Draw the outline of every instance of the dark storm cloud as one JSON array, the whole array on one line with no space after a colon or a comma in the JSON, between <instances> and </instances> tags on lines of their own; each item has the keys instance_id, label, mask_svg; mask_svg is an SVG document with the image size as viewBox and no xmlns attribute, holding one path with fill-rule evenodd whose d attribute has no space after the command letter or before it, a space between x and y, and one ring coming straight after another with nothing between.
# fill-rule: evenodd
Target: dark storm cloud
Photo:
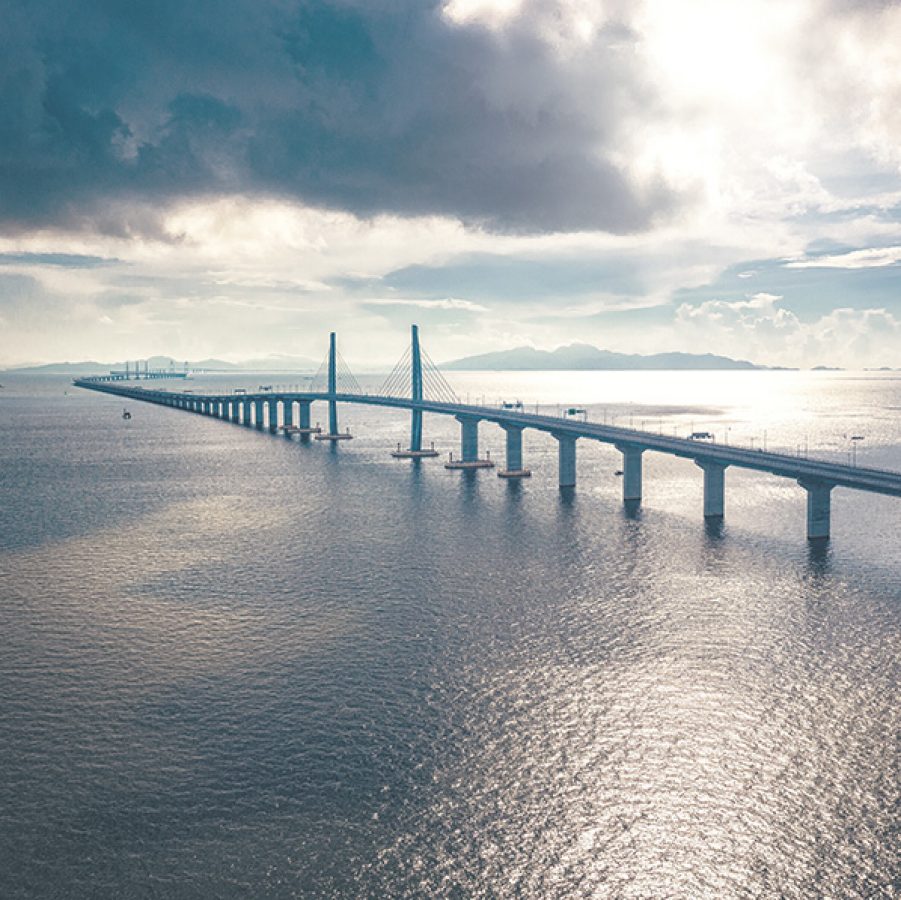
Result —
<instances>
[{"instance_id":1,"label":"dark storm cloud","mask_svg":"<svg viewBox=\"0 0 901 900\"><path fill-rule=\"evenodd\" d=\"M528 6L520 21L501 32L446 22L436 2L292 2L288 0L249 0L140 3L104 0L74 4L60 0L8 0L0 44L0 221L8 231L50 225L124 233L154 229L153 209L178 199L236 192L265 194L358 213L448 214L498 230L531 232L599 228L619 232L643 229L676 202L660 181L636 187L616 162L624 134L653 102L630 51L626 24L612 21L590 48L565 52L537 36L531 20L542 5Z\"/></svg>"}]
</instances>

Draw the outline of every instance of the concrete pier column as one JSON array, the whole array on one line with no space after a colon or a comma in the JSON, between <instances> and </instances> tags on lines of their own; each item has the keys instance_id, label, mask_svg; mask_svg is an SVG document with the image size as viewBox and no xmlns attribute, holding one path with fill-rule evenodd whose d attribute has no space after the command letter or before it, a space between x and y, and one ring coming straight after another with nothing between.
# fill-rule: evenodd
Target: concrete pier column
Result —
<instances>
[{"instance_id":1,"label":"concrete pier column","mask_svg":"<svg viewBox=\"0 0 901 900\"><path fill-rule=\"evenodd\" d=\"M235 423L240 422L240 403L237 399L233 399L230 401L231 407L231 421Z\"/></svg>"},{"instance_id":2,"label":"concrete pier column","mask_svg":"<svg viewBox=\"0 0 901 900\"><path fill-rule=\"evenodd\" d=\"M305 429L310 428L311 418L311 409L312 401L302 400L299 403L299 427Z\"/></svg>"},{"instance_id":3,"label":"concrete pier column","mask_svg":"<svg viewBox=\"0 0 901 900\"><path fill-rule=\"evenodd\" d=\"M283 426L286 428L293 427L293 411L294 401L289 399L285 399L282 401L283 417Z\"/></svg>"},{"instance_id":4,"label":"concrete pier column","mask_svg":"<svg viewBox=\"0 0 901 900\"><path fill-rule=\"evenodd\" d=\"M246 397L241 401L242 405L242 424L247 427L250 427L252 423L251 416L251 403Z\"/></svg>"},{"instance_id":5,"label":"concrete pier column","mask_svg":"<svg viewBox=\"0 0 901 900\"><path fill-rule=\"evenodd\" d=\"M478 431L479 419L475 418L458 416L457 418L461 425L461 457L463 462L475 462L478 458Z\"/></svg>"},{"instance_id":6,"label":"concrete pier column","mask_svg":"<svg viewBox=\"0 0 901 900\"><path fill-rule=\"evenodd\" d=\"M276 432L278 427L278 399L274 397L268 401L268 430L272 433Z\"/></svg>"},{"instance_id":7,"label":"concrete pier column","mask_svg":"<svg viewBox=\"0 0 901 900\"><path fill-rule=\"evenodd\" d=\"M630 444L616 444L616 448L623 454L623 498L625 502L639 502L642 497L642 455L645 448Z\"/></svg>"},{"instance_id":8,"label":"concrete pier column","mask_svg":"<svg viewBox=\"0 0 901 900\"><path fill-rule=\"evenodd\" d=\"M696 465L702 469L704 482L704 518L722 518L724 514L724 494L725 490L724 475L727 466L719 462L695 460Z\"/></svg>"},{"instance_id":9,"label":"concrete pier column","mask_svg":"<svg viewBox=\"0 0 901 900\"><path fill-rule=\"evenodd\" d=\"M520 471L522 468L522 428L513 426L504 426L506 437L506 471Z\"/></svg>"},{"instance_id":10,"label":"concrete pier column","mask_svg":"<svg viewBox=\"0 0 901 900\"><path fill-rule=\"evenodd\" d=\"M254 424L257 429L263 429L263 410L264 402L261 398L254 401L255 411L255 419Z\"/></svg>"},{"instance_id":11,"label":"concrete pier column","mask_svg":"<svg viewBox=\"0 0 901 900\"><path fill-rule=\"evenodd\" d=\"M553 433L554 438L558 441L558 454L559 486L563 488L574 487L576 483L576 443L577 437L573 435L560 433Z\"/></svg>"},{"instance_id":12,"label":"concrete pier column","mask_svg":"<svg viewBox=\"0 0 901 900\"><path fill-rule=\"evenodd\" d=\"M531 471L522 467L522 426L512 424L500 423L505 432L506 438L506 468L498 472L498 477L509 479L517 479L531 476Z\"/></svg>"},{"instance_id":13,"label":"concrete pier column","mask_svg":"<svg viewBox=\"0 0 901 900\"><path fill-rule=\"evenodd\" d=\"M830 538L831 506L831 491L834 485L830 483L816 480L799 479L799 483L807 492L807 539L812 540L823 540Z\"/></svg>"}]
</instances>

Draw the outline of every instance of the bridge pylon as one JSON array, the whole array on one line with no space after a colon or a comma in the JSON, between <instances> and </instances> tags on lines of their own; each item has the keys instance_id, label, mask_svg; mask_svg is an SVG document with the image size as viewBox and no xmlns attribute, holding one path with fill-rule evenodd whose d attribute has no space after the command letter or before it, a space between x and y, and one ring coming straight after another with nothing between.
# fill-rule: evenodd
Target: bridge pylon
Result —
<instances>
[{"instance_id":1,"label":"bridge pylon","mask_svg":"<svg viewBox=\"0 0 901 900\"><path fill-rule=\"evenodd\" d=\"M411 414L411 432L410 445L407 450L402 450L400 446L390 454L395 458L421 458L438 456L438 452L432 447L426 450L422 450L422 427L423 411L414 404L423 402L423 379L422 352L420 347L418 326L414 324L411 327L410 362L411 384L411 398L414 402Z\"/></svg>"},{"instance_id":2,"label":"bridge pylon","mask_svg":"<svg viewBox=\"0 0 901 900\"><path fill-rule=\"evenodd\" d=\"M337 399L338 375L338 356L335 332L330 332L327 368L328 420L328 432L314 435L316 440L338 441L351 439L352 435L348 432L341 434L338 429Z\"/></svg>"}]
</instances>

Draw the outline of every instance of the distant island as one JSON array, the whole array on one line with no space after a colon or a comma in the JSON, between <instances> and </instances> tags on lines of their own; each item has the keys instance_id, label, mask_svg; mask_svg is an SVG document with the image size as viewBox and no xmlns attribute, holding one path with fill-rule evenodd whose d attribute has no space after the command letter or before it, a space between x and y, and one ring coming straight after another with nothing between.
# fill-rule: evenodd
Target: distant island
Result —
<instances>
[{"instance_id":1,"label":"distant island","mask_svg":"<svg viewBox=\"0 0 901 900\"><path fill-rule=\"evenodd\" d=\"M308 358L287 356L273 356L234 363L214 358L192 361L179 361L167 356L153 356L146 360L149 370L172 369L176 371L184 371L186 367L191 372L226 373L248 371L275 372L309 372L317 370L319 364ZM101 374L113 370L125 370L126 362L106 362L90 361L68 362L10 368L1 371L22 374L65 374L78 375ZM129 361L129 366L134 368L134 361ZM145 360L139 361L143 370Z\"/></svg>"},{"instance_id":2,"label":"distant island","mask_svg":"<svg viewBox=\"0 0 901 900\"><path fill-rule=\"evenodd\" d=\"M769 368L746 361L710 354L694 354L679 352L660 353L649 355L619 353L600 349L591 345L575 343L552 351L544 351L529 347L523 347L471 356L444 363L440 368L459 371L514 370L714 370L752 370Z\"/></svg>"}]
</instances>

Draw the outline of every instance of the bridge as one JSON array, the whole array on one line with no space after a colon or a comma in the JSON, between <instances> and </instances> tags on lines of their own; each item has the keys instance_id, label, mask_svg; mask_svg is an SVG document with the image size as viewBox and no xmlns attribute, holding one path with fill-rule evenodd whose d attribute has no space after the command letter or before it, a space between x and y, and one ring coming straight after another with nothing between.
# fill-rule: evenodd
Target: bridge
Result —
<instances>
[{"instance_id":1,"label":"bridge","mask_svg":"<svg viewBox=\"0 0 901 900\"><path fill-rule=\"evenodd\" d=\"M725 472L728 467L744 468L792 479L807 493L807 538L814 541L830 538L832 489L839 487L901 497L901 472L854 466L796 456L650 433L642 430L526 412L517 404L500 408L461 403L420 345L417 325L413 325L410 346L376 394L363 392L338 352L334 332L330 336L328 355L307 391L263 390L256 392L198 394L146 388L101 376L74 379L76 386L132 399L164 405L290 436L334 442L350 440L352 435L339 429L338 404L359 404L407 410L411 412L410 445L392 452L395 457L413 459L438 455L434 448L423 449L423 413L452 416L461 424L460 452L456 460L452 453L445 468L465 470L494 467L494 461L479 455L479 425L486 421L504 429L506 440L505 466L496 474L507 479L526 478L532 473L523 465L522 432L529 428L550 434L558 443L558 477L560 488L571 489L576 485L576 448L578 440L591 440L613 445L622 454L623 502L635 509L642 501L642 462L645 452L658 452L692 460L703 472L703 511L706 520L722 520L725 510ZM311 425L311 409L314 401L328 404L328 431Z\"/></svg>"},{"instance_id":2,"label":"bridge","mask_svg":"<svg viewBox=\"0 0 901 900\"><path fill-rule=\"evenodd\" d=\"M111 369L109 373L104 375L91 376L88 380L94 383L99 382L127 381L132 380L153 380L187 378L189 373L186 362L183 371L178 371L173 367L151 369L148 361L135 361L133 370L131 361L126 361L124 369L117 370Z\"/></svg>"}]
</instances>

